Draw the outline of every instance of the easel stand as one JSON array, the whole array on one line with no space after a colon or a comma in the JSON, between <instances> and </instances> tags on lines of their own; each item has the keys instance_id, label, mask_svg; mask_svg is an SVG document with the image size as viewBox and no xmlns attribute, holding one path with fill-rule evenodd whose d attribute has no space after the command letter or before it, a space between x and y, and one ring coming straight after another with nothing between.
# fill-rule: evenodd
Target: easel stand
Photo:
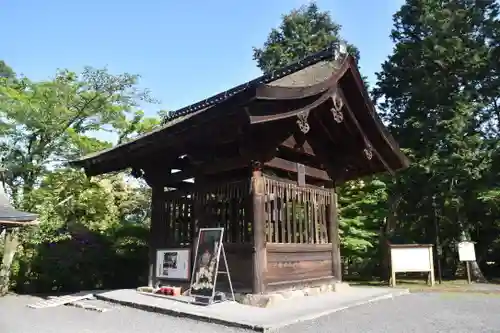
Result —
<instances>
[{"instance_id":1,"label":"easel stand","mask_svg":"<svg viewBox=\"0 0 500 333\"><path fill-rule=\"evenodd\" d=\"M228 267L226 255L225 250L222 243L220 249L224 264L225 269L221 271L218 270L219 267L217 267L217 271L215 275L214 286L212 297L195 296L194 304L203 305L209 305L222 302L225 300L223 299L217 299L216 295L217 275L222 274L227 275L227 277L231 294L232 300L235 301L235 297L230 274Z\"/></svg>"},{"instance_id":2,"label":"easel stand","mask_svg":"<svg viewBox=\"0 0 500 333\"><path fill-rule=\"evenodd\" d=\"M213 281L213 288L211 291L211 297L206 295L210 293L201 294L193 293L193 283L196 272L196 269L193 269L193 276L191 281L190 294L195 299L190 303L201 305L209 305L225 301L225 298L216 295L217 278L218 274L223 274L227 275L227 277L231 294L232 300L235 301L235 297L230 274L228 266L227 259L224 247L222 240L223 228L202 228L199 232L197 248L196 249L195 263L197 262L198 250L200 237L201 233L208 231L220 231L220 236L218 241L220 245L219 245L216 256L216 264L214 277ZM219 271L219 266L221 254L224 262L224 270Z\"/></svg>"},{"instance_id":3,"label":"easel stand","mask_svg":"<svg viewBox=\"0 0 500 333\"><path fill-rule=\"evenodd\" d=\"M221 244L221 250L224 262L225 270L223 271L218 271L217 274L225 274L227 275L227 279L228 281L231 294L232 300L235 301L235 297L230 274L227 261L225 250L223 244ZM215 292L215 287L214 290Z\"/></svg>"}]
</instances>

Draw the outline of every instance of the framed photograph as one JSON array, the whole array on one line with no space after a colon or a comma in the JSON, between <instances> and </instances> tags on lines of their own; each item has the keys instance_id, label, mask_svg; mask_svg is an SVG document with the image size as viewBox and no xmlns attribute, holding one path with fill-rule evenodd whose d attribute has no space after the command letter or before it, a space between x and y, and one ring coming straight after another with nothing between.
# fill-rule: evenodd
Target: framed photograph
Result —
<instances>
[{"instance_id":1,"label":"framed photograph","mask_svg":"<svg viewBox=\"0 0 500 333\"><path fill-rule=\"evenodd\" d=\"M178 280L189 280L190 276L190 261L191 249L159 249L156 254L157 272L157 277L160 278Z\"/></svg>"},{"instance_id":2,"label":"framed photograph","mask_svg":"<svg viewBox=\"0 0 500 333\"><path fill-rule=\"evenodd\" d=\"M213 298L214 294L220 257L224 228L200 228L198 235L198 239L195 251L195 256L192 275L190 292L191 296L207 298Z\"/></svg>"}]
</instances>

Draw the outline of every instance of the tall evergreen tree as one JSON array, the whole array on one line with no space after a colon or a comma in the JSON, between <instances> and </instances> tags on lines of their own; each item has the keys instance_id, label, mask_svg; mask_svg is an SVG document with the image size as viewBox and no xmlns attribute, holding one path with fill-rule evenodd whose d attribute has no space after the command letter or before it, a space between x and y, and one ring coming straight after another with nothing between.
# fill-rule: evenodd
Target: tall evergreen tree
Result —
<instances>
[{"instance_id":1,"label":"tall evergreen tree","mask_svg":"<svg viewBox=\"0 0 500 333\"><path fill-rule=\"evenodd\" d=\"M399 178L398 185L393 188L393 194L401 203L398 210L400 224L398 228L414 233L415 241L434 241L434 214L439 211L442 231L446 234L445 248L456 257L456 242L477 234L477 221L470 212L477 210L479 193L492 167L492 143L487 134L498 127L498 121L491 118L498 93L498 70L497 59L500 27L498 19L499 5L493 0L408 0L394 16L394 27L391 36L396 45L393 53L383 65L374 94L381 102L379 106L385 119L389 122L392 133L413 159L412 167ZM481 271L476 263L474 273L476 279L482 279ZM433 201L437 202L437 209L433 209ZM411 192L403 191L411 187Z\"/></svg>"},{"instance_id":2,"label":"tall evergreen tree","mask_svg":"<svg viewBox=\"0 0 500 333\"><path fill-rule=\"evenodd\" d=\"M293 10L282 16L282 21L279 28L273 28L269 34L262 48L253 47L253 57L257 62L258 67L264 72L268 72L305 57L312 53L317 52L333 43L344 41L340 35L341 26L332 20L331 14L327 11L321 11L314 1L306 5ZM359 52L355 46L348 44L348 50L357 60L359 57Z\"/></svg>"}]
</instances>

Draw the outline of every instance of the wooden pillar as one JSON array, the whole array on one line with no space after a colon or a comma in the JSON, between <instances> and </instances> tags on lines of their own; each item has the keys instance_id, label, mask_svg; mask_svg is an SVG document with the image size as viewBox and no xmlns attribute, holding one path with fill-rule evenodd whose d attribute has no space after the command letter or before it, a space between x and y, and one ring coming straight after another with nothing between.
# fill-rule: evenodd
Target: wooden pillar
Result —
<instances>
[{"instance_id":1,"label":"wooden pillar","mask_svg":"<svg viewBox=\"0 0 500 333\"><path fill-rule=\"evenodd\" d=\"M336 280L341 281L342 279L342 272L340 250L339 225L337 199L337 195L334 187L331 192L328 215L329 234L329 238L332 245L332 276L334 276Z\"/></svg>"},{"instance_id":2,"label":"wooden pillar","mask_svg":"<svg viewBox=\"0 0 500 333\"><path fill-rule=\"evenodd\" d=\"M264 280L264 275L266 268L265 230L265 191L264 180L260 166L255 166L252 173L251 199L252 205L251 207L252 213L253 248L253 276L252 293L257 294L264 293L265 289Z\"/></svg>"},{"instance_id":3,"label":"wooden pillar","mask_svg":"<svg viewBox=\"0 0 500 333\"><path fill-rule=\"evenodd\" d=\"M165 202L164 187L153 183L152 190L151 215L151 219L149 243L149 268L148 285L151 287L156 287L157 282L156 275L157 270L156 263L156 252L158 248L162 247L162 241L166 238L164 234L166 232L165 209Z\"/></svg>"}]
</instances>

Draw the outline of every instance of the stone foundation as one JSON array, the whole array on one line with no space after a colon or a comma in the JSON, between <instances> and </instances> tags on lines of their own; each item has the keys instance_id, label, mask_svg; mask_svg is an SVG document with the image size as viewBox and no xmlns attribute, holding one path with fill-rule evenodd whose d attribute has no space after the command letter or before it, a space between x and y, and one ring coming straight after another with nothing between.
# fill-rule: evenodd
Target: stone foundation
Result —
<instances>
[{"instance_id":1,"label":"stone foundation","mask_svg":"<svg viewBox=\"0 0 500 333\"><path fill-rule=\"evenodd\" d=\"M255 294L239 294L235 295L238 302L244 304L259 307L266 308L274 306L284 301L310 296L315 296L330 292L344 292L350 288L349 284L340 282L340 283L325 284L317 287L310 287L299 289L294 289L281 291L277 291L273 293L259 295Z\"/></svg>"},{"instance_id":2,"label":"stone foundation","mask_svg":"<svg viewBox=\"0 0 500 333\"><path fill-rule=\"evenodd\" d=\"M349 290L350 286L344 282L340 282L338 283L324 284L317 287L311 287L297 288L286 290L278 291L266 294L257 294L235 293L235 297L237 302L247 305L264 308L272 307L284 301L310 296L315 296L331 292L344 292ZM139 287L136 291L147 293L151 293L155 290L150 287ZM230 295L226 293L226 296L230 298ZM172 298L172 296L162 296L165 297Z\"/></svg>"}]
</instances>

